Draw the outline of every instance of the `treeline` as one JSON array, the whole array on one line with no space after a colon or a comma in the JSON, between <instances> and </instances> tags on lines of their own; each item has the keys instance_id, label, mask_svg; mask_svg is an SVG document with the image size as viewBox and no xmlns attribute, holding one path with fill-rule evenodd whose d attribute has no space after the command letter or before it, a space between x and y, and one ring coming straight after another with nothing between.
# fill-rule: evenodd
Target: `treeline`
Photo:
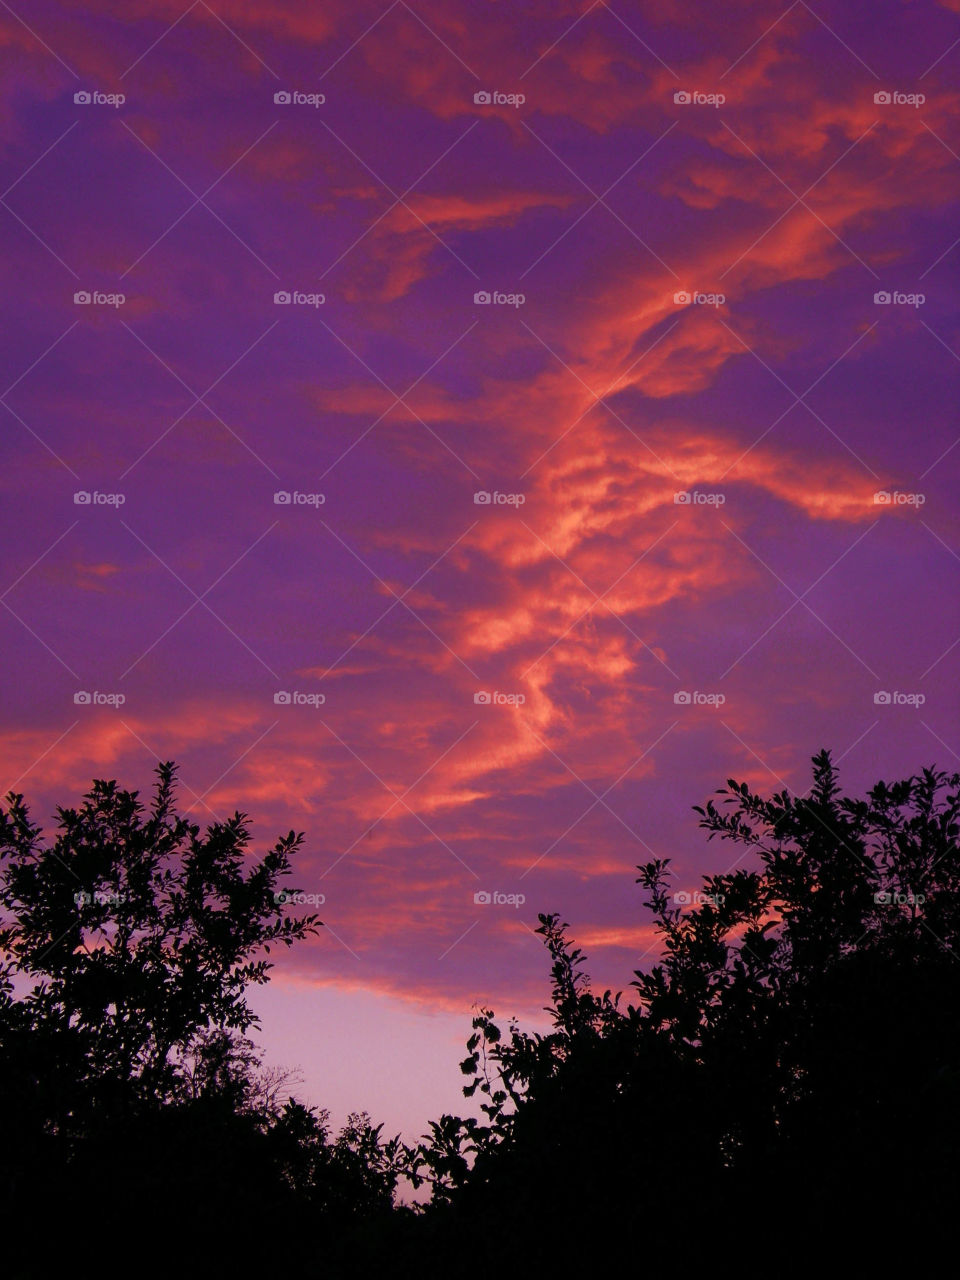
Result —
<instances>
[{"instance_id":1,"label":"treeline","mask_svg":"<svg viewBox=\"0 0 960 1280\"><path fill-rule=\"evenodd\" d=\"M252 862L245 815L202 829L175 813L175 768L162 764L151 803L99 780L78 809L59 809L57 837L48 845L17 794L0 811L0 1197L5 1261L22 1280L93 1268L106 1254L145 1274L182 1268L244 1275L277 1264L316 1276L440 1275L471 1268L609 1267L628 1258L666 1267L681 1253L690 1266L774 1256L868 1258L891 1232L916 1252L948 1242L958 1187L960 932L960 778L929 770L854 798L843 795L828 752L815 756L808 794L761 796L732 780L697 814L707 834L740 846L726 874L705 877L697 894L683 893L666 859L638 867L642 901L661 934L660 960L634 973L627 995L592 991L581 954L557 915L540 916L540 931L552 965L551 1032L535 1035L479 1010L461 1063L465 1095L480 1101L480 1117L441 1116L417 1145L389 1138L362 1113L334 1134L327 1115L293 1099L283 1073L265 1071L252 1041L247 989L268 979L273 948L293 946L321 926L315 916L292 917L283 902L301 837L292 832ZM397 1198L404 1184L430 1193L416 1209Z\"/></svg>"}]
</instances>

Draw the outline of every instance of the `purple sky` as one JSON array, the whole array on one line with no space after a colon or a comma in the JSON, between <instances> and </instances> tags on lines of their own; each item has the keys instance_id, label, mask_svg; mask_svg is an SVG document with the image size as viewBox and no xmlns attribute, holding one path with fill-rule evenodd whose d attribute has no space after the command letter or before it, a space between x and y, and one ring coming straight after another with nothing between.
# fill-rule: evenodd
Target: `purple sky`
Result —
<instances>
[{"instance_id":1,"label":"purple sky","mask_svg":"<svg viewBox=\"0 0 960 1280\"><path fill-rule=\"evenodd\" d=\"M256 996L270 1058L304 1066L310 1099L341 1112L359 1105L411 1132L459 1098L457 1062L475 1000L532 1019L546 999L546 958L532 933L539 910L570 919L598 985L622 987L653 942L633 867L654 855L673 857L679 892L730 863L724 847L704 842L690 809L732 774L765 789L806 790L811 753L831 746L851 790L930 764L955 769L960 651L956 247L960 175L958 4L485 3L205 0L18 0L0 9L3 80L3 401L0 786L25 792L43 822L101 775L146 789L158 757L180 762L183 802L201 822L244 808L262 847L292 826L308 833L296 886L324 897L322 937L285 957L270 989ZM523 896L523 903L475 901L475 893Z\"/></svg>"}]
</instances>

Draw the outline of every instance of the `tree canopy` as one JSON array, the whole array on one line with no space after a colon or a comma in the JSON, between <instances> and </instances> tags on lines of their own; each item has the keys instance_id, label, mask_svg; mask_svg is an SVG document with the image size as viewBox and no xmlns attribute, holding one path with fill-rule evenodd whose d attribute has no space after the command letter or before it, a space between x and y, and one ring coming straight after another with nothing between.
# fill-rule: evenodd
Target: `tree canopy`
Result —
<instances>
[{"instance_id":1,"label":"tree canopy","mask_svg":"<svg viewBox=\"0 0 960 1280\"><path fill-rule=\"evenodd\" d=\"M853 798L843 794L831 756L820 753L807 794L762 796L733 779L696 813L707 836L732 846L731 869L703 877L699 890L683 889L667 858L637 867L644 905L660 937L659 955L619 993L592 990L584 956L558 914L541 914L538 927L551 962L550 1031L534 1034L478 1008L463 1060L464 1094L481 1105L474 1116L441 1115L413 1147L389 1138L362 1112L334 1137L327 1116L291 1096L286 1076L262 1068L245 990L269 978L271 947L296 945L322 926L314 917L287 914L283 889L303 838L292 831L260 858L252 857L245 814L202 830L175 813L175 770L163 764L150 807L112 782L97 781L78 810L58 810L57 838L46 844L18 795L0 813L0 1085L5 1099L0 1193L17 1275L47 1275L73 1256L57 1235L24 1237L13 1225L42 1216L66 1231L106 1216L132 1249L151 1230L170 1256L201 1233L191 1257L232 1268L269 1262L282 1230L284 1258L320 1275L366 1275L382 1266L430 1276L464 1265L498 1265L506 1248L516 1264L542 1265L545 1249L560 1249L566 1263L611 1263L625 1248L655 1259L654 1243L733 1231L739 1250L791 1241L793 1254L837 1240L864 1251L881 1205L911 1241L945 1238L957 1189L960 959L960 776L928 770ZM429 1197L414 1209L398 1193L406 1185Z\"/></svg>"}]
</instances>

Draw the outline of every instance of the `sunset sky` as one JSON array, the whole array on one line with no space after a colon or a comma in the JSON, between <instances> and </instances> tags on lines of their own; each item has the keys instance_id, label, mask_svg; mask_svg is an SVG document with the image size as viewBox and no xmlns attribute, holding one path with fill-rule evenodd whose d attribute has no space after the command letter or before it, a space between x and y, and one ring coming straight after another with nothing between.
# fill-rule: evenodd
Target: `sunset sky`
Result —
<instances>
[{"instance_id":1,"label":"sunset sky","mask_svg":"<svg viewBox=\"0 0 960 1280\"><path fill-rule=\"evenodd\" d=\"M654 944L634 866L670 856L681 893L737 855L700 834L692 808L732 775L766 790L806 790L812 753L830 746L852 790L929 765L959 767L960 572L957 267L960 262L960 3L645 3L311 0L13 0L0 6L3 270L0 789L23 791L43 824L102 776L148 791L157 759L179 762L182 804L202 824L244 809L261 850L292 827L307 833L295 887L323 898L321 936L281 958L270 988L255 997L270 1060L303 1066L307 1098L341 1113L358 1106L412 1134L459 1099L458 1059L475 1001L535 1023L549 989L536 912L560 911L588 956L596 985L623 988Z\"/></svg>"}]
</instances>

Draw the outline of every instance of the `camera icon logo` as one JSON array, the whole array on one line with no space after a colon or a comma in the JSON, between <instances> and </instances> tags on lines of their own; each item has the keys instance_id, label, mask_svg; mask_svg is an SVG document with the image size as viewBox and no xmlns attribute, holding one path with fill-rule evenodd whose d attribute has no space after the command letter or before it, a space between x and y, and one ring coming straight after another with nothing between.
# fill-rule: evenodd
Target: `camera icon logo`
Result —
<instances>
[{"instance_id":1,"label":"camera icon logo","mask_svg":"<svg viewBox=\"0 0 960 1280\"><path fill-rule=\"evenodd\" d=\"M92 896L89 892L81 890L74 894L74 901L77 907L89 906L93 900Z\"/></svg>"},{"instance_id":2,"label":"camera icon logo","mask_svg":"<svg viewBox=\"0 0 960 1280\"><path fill-rule=\"evenodd\" d=\"M291 493L287 491L275 491L273 499L275 505L291 505Z\"/></svg>"},{"instance_id":3,"label":"camera icon logo","mask_svg":"<svg viewBox=\"0 0 960 1280\"><path fill-rule=\"evenodd\" d=\"M674 693L673 700L676 705L689 705L691 702L691 695L689 692L681 690Z\"/></svg>"},{"instance_id":4,"label":"camera icon logo","mask_svg":"<svg viewBox=\"0 0 960 1280\"><path fill-rule=\"evenodd\" d=\"M878 305L887 305L891 303L892 299L891 294L887 291L879 291L874 294L874 303Z\"/></svg>"},{"instance_id":5,"label":"camera icon logo","mask_svg":"<svg viewBox=\"0 0 960 1280\"><path fill-rule=\"evenodd\" d=\"M692 302L691 294L687 291L679 291L674 294L674 301L675 305L688 305Z\"/></svg>"},{"instance_id":6,"label":"camera icon logo","mask_svg":"<svg viewBox=\"0 0 960 1280\"><path fill-rule=\"evenodd\" d=\"M891 504L892 499L889 491L876 491L873 497L874 505L887 505Z\"/></svg>"},{"instance_id":7,"label":"camera icon logo","mask_svg":"<svg viewBox=\"0 0 960 1280\"><path fill-rule=\"evenodd\" d=\"M491 303L491 294L486 291L479 291L474 294L474 304L479 305L486 305Z\"/></svg>"},{"instance_id":8,"label":"camera icon logo","mask_svg":"<svg viewBox=\"0 0 960 1280\"><path fill-rule=\"evenodd\" d=\"M475 105L489 105L491 102L491 94L487 91L477 91L474 95L473 100Z\"/></svg>"},{"instance_id":9,"label":"camera icon logo","mask_svg":"<svg viewBox=\"0 0 960 1280\"><path fill-rule=\"evenodd\" d=\"M274 103L278 105L286 105L291 103L291 93L288 91L279 91L274 93Z\"/></svg>"},{"instance_id":10,"label":"camera icon logo","mask_svg":"<svg viewBox=\"0 0 960 1280\"><path fill-rule=\"evenodd\" d=\"M92 297L89 291L79 291L74 293L74 304L79 305L89 305L92 301Z\"/></svg>"},{"instance_id":11,"label":"camera icon logo","mask_svg":"<svg viewBox=\"0 0 960 1280\"><path fill-rule=\"evenodd\" d=\"M473 898L475 905L487 905L491 904L491 893L488 891L475 891Z\"/></svg>"},{"instance_id":12,"label":"camera icon logo","mask_svg":"<svg viewBox=\"0 0 960 1280\"><path fill-rule=\"evenodd\" d=\"M678 905L690 905L691 901L692 901L691 894L685 891L678 891L673 896L674 902Z\"/></svg>"},{"instance_id":13,"label":"camera icon logo","mask_svg":"<svg viewBox=\"0 0 960 1280\"><path fill-rule=\"evenodd\" d=\"M91 702L91 696L89 692L85 691L79 691L74 693L73 701L75 705L89 705Z\"/></svg>"},{"instance_id":14,"label":"camera icon logo","mask_svg":"<svg viewBox=\"0 0 960 1280\"><path fill-rule=\"evenodd\" d=\"M890 91L879 91L874 93L873 100L876 105L889 105L892 100Z\"/></svg>"},{"instance_id":15,"label":"camera icon logo","mask_svg":"<svg viewBox=\"0 0 960 1280\"><path fill-rule=\"evenodd\" d=\"M878 691L874 693L873 701L875 705L890 705L892 700L891 695L888 691Z\"/></svg>"},{"instance_id":16,"label":"camera icon logo","mask_svg":"<svg viewBox=\"0 0 960 1280\"><path fill-rule=\"evenodd\" d=\"M91 493L88 491L76 491L73 496L74 505L91 505Z\"/></svg>"},{"instance_id":17,"label":"camera icon logo","mask_svg":"<svg viewBox=\"0 0 960 1280\"><path fill-rule=\"evenodd\" d=\"M273 700L276 705L291 705L291 694L287 691L280 691L275 692Z\"/></svg>"},{"instance_id":18,"label":"camera icon logo","mask_svg":"<svg viewBox=\"0 0 960 1280\"><path fill-rule=\"evenodd\" d=\"M690 104L692 100L691 94L687 91L676 91L674 94L673 99L676 104Z\"/></svg>"},{"instance_id":19,"label":"camera icon logo","mask_svg":"<svg viewBox=\"0 0 960 1280\"><path fill-rule=\"evenodd\" d=\"M476 491L473 500L475 505L487 505L491 504L491 494L487 491Z\"/></svg>"},{"instance_id":20,"label":"camera icon logo","mask_svg":"<svg viewBox=\"0 0 960 1280\"><path fill-rule=\"evenodd\" d=\"M89 91L78 91L74 93L73 100L75 104L86 105L91 103L91 95Z\"/></svg>"},{"instance_id":21,"label":"camera icon logo","mask_svg":"<svg viewBox=\"0 0 960 1280\"><path fill-rule=\"evenodd\" d=\"M689 491L679 491L674 494L674 503L677 505L691 505L691 495Z\"/></svg>"},{"instance_id":22,"label":"camera icon logo","mask_svg":"<svg viewBox=\"0 0 960 1280\"><path fill-rule=\"evenodd\" d=\"M292 301L291 293L287 291L279 291L274 293L274 303L278 305L289 305Z\"/></svg>"},{"instance_id":23,"label":"camera icon logo","mask_svg":"<svg viewBox=\"0 0 960 1280\"><path fill-rule=\"evenodd\" d=\"M490 693L485 691L479 691L474 694L474 703L478 705L489 705L492 699Z\"/></svg>"},{"instance_id":24,"label":"camera icon logo","mask_svg":"<svg viewBox=\"0 0 960 1280\"><path fill-rule=\"evenodd\" d=\"M289 895L285 890L274 891L274 901L276 905L284 905L289 899Z\"/></svg>"}]
</instances>

